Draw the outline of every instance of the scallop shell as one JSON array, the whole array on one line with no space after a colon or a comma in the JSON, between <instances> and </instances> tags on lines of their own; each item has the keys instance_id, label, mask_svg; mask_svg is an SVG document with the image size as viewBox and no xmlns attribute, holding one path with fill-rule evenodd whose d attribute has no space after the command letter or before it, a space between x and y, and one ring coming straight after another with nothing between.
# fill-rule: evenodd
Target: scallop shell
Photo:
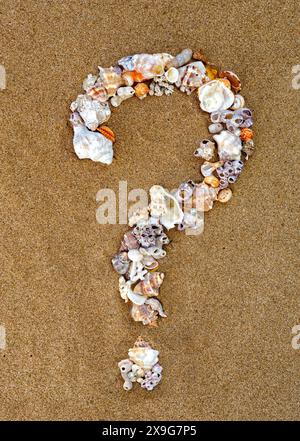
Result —
<instances>
[{"instance_id":1,"label":"scallop shell","mask_svg":"<svg viewBox=\"0 0 300 441\"><path fill-rule=\"evenodd\" d=\"M174 228L176 224L180 224L183 218L183 213L178 202L174 196L168 192L161 186L155 185L150 188L150 196L151 200L150 205L150 210L151 216L159 217L160 222L165 228L169 229Z\"/></svg>"},{"instance_id":2,"label":"scallop shell","mask_svg":"<svg viewBox=\"0 0 300 441\"><path fill-rule=\"evenodd\" d=\"M129 349L128 354L130 360L145 370L150 369L157 363L158 363L158 359L159 351L153 349L148 347L136 347Z\"/></svg>"},{"instance_id":3,"label":"scallop shell","mask_svg":"<svg viewBox=\"0 0 300 441\"><path fill-rule=\"evenodd\" d=\"M73 113L76 110L80 115L88 129L95 131L99 125L107 121L111 115L111 111L107 103L102 103L98 101L94 100L90 96L86 95L78 95L77 99L72 103L70 107Z\"/></svg>"},{"instance_id":4,"label":"scallop shell","mask_svg":"<svg viewBox=\"0 0 300 441\"><path fill-rule=\"evenodd\" d=\"M78 113L76 112L72 114L70 119L73 126L74 132L73 143L75 152L77 156L81 159L90 159L96 162L101 162L105 164L111 164L113 159L113 145L112 141L108 139L99 132L93 132L87 129L81 120Z\"/></svg>"},{"instance_id":5,"label":"scallop shell","mask_svg":"<svg viewBox=\"0 0 300 441\"><path fill-rule=\"evenodd\" d=\"M234 134L228 131L224 130L222 132L213 136L214 140L218 143L218 152L220 160L240 160L241 158L242 143L240 138Z\"/></svg>"},{"instance_id":6,"label":"scallop shell","mask_svg":"<svg viewBox=\"0 0 300 441\"><path fill-rule=\"evenodd\" d=\"M232 91L225 85L223 81L219 80L213 80L201 86L198 91L198 95L201 109L205 111L210 113L218 111L225 110L232 106L234 99L234 95Z\"/></svg>"}]
</instances>

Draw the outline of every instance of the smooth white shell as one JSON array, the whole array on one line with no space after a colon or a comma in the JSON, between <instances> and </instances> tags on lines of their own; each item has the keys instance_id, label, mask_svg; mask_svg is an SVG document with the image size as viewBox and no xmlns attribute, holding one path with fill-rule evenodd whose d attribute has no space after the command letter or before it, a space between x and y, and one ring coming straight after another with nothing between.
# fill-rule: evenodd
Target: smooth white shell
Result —
<instances>
[{"instance_id":1,"label":"smooth white shell","mask_svg":"<svg viewBox=\"0 0 300 441\"><path fill-rule=\"evenodd\" d=\"M220 160L240 160L241 157L242 143L239 137L229 131L223 130L222 132L213 136L214 140L218 143L218 152Z\"/></svg>"},{"instance_id":2,"label":"smooth white shell","mask_svg":"<svg viewBox=\"0 0 300 441\"><path fill-rule=\"evenodd\" d=\"M183 213L178 202L174 196L168 192L161 186L155 185L150 188L150 196L151 200L150 205L150 210L151 216L159 217L160 223L168 229L174 228L176 224L180 224L183 218Z\"/></svg>"},{"instance_id":3,"label":"smooth white shell","mask_svg":"<svg viewBox=\"0 0 300 441\"><path fill-rule=\"evenodd\" d=\"M205 84L198 89L198 95L201 109L207 112L211 113L217 111L225 110L232 106L234 99L234 94L229 88L225 86L223 82L219 80L214 80Z\"/></svg>"},{"instance_id":4,"label":"smooth white shell","mask_svg":"<svg viewBox=\"0 0 300 441\"><path fill-rule=\"evenodd\" d=\"M130 301L131 299L131 302L137 305L141 305L144 304L147 299L147 297L136 293L129 289L127 293L127 296Z\"/></svg>"},{"instance_id":5,"label":"smooth white shell","mask_svg":"<svg viewBox=\"0 0 300 441\"><path fill-rule=\"evenodd\" d=\"M165 74L165 76L168 82L172 84L177 82L175 81L177 81L179 77L179 73L177 69L174 67L170 67Z\"/></svg>"},{"instance_id":6,"label":"smooth white shell","mask_svg":"<svg viewBox=\"0 0 300 441\"><path fill-rule=\"evenodd\" d=\"M93 132L87 129L83 124L73 125L74 132L73 143L75 152L77 156L81 159L91 159L92 161L99 162L106 164L111 164L113 159L113 145L112 141L106 138L105 136L98 132Z\"/></svg>"},{"instance_id":7,"label":"smooth white shell","mask_svg":"<svg viewBox=\"0 0 300 441\"><path fill-rule=\"evenodd\" d=\"M157 362L158 364L158 359L159 351L146 347L134 347L136 348L129 349L128 353L129 359L139 366L143 368L144 369L151 369Z\"/></svg>"}]
</instances>

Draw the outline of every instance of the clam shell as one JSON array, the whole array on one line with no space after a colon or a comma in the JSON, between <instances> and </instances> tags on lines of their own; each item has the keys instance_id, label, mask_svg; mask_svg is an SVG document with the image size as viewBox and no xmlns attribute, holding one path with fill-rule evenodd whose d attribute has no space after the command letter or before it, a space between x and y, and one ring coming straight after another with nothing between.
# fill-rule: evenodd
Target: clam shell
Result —
<instances>
[{"instance_id":1,"label":"clam shell","mask_svg":"<svg viewBox=\"0 0 300 441\"><path fill-rule=\"evenodd\" d=\"M177 69L174 67L172 67L168 69L166 73L165 71L165 77L168 82L172 84L177 82L175 81L177 81L179 77L179 73Z\"/></svg>"},{"instance_id":2,"label":"clam shell","mask_svg":"<svg viewBox=\"0 0 300 441\"><path fill-rule=\"evenodd\" d=\"M213 80L201 86L198 90L198 95L201 109L205 111L210 113L228 109L230 107L231 107L234 101L234 95L232 91L220 80Z\"/></svg>"}]
</instances>

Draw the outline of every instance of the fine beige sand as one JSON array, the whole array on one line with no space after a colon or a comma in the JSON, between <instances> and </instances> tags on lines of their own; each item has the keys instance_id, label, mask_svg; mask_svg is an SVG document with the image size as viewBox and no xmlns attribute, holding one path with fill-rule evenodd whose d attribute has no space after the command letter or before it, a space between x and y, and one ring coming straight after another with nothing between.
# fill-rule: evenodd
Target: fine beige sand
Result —
<instances>
[{"instance_id":1,"label":"fine beige sand","mask_svg":"<svg viewBox=\"0 0 300 441\"><path fill-rule=\"evenodd\" d=\"M274 0L234 1L97 1L4 1L0 5L1 64L6 67L7 88L0 91L1 201L1 265L0 322L6 333L6 349L0 349L0 418L4 420L89 420L159 420L300 419L299 352L291 347L292 327L300 322L298 263L299 195L298 183L300 91L292 88L292 66L300 63L299 2ZM255 111L256 151L234 189L234 198L226 205L217 204L207 216L203 235L194 237L171 233L173 240L161 269L167 274L160 296L169 317L156 329L149 329L131 321L118 293L118 278L111 268L110 258L119 245L125 225L99 225L96 220L96 192L105 186L117 191L120 180L128 180L128 190L159 184L171 189L187 178L197 179L200 161L191 156L200 139L207 136L207 117L200 112L196 96L189 97L178 92L171 97L129 100L113 113L108 125L117 133L116 158L110 167L78 159L73 152L71 127L68 122L69 105L79 92L82 80L99 65L109 66L125 55L140 52L178 52L185 47L203 50L210 60L222 68L231 69L240 75L247 104ZM130 394L123 391L117 364L140 334L159 349L164 371L163 383L150 394L137 387Z\"/></svg>"}]
</instances>

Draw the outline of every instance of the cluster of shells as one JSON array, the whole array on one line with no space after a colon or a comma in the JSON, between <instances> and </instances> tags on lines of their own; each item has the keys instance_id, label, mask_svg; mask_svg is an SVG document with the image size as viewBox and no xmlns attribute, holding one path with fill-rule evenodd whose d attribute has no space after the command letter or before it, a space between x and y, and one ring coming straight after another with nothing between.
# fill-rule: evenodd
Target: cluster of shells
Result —
<instances>
[{"instance_id":1,"label":"cluster of shells","mask_svg":"<svg viewBox=\"0 0 300 441\"><path fill-rule=\"evenodd\" d=\"M132 389L134 383L138 383L143 388L149 391L153 390L158 385L162 378L162 371L163 369L159 363L159 357L158 359L159 352L151 347L149 343L146 342L140 337L135 343L133 348L129 349L128 354L128 358L120 361L118 365L121 374L124 381L123 388L128 391Z\"/></svg>"},{"instance_id":2,"label":"cluster of shells","mask_svg":"<svg viewBox=\"0 0 300 441\"><path fill-rule=\"evenodd\" d=\"M119 290L121 298L130 305L130 314L133 320L151 326L156 326L160 317L167 317L162 304L158 298L165 274L158 270L162 259L166 256L165 246L170 242L166 231L175 228L193 235L203 231L204 213L211 210L216 201L223 203L228 202L232 196L232 184L236 182L254 149L252 125L253 121L252 111L246 107L244 98L241 94L241 82L236 74L227 70L221 71L208 61L202 53L185 49L175 57L167 53L153 54L138 54L124 57L118 61L117 65L109 68L99 67L98 75L89 74L83 83L84 92L71 105L72 114L70 118L74 131L73 145L78 158L87 158L109 165L113 159L113 145L116 136L106 124L111 114L111 107L117 107L130 98L135 96L141 100L148 96L171 95L176 88L190 96L194 91L198 96L200 108L209 115L210 120L208 130L212 139L202 139L193 155L204 160L200 167L200 172L203 177L197 183L191 180L181 183L175 191L171 192L156 184L150 190L150 205L140 209L129 218L129 230L125 233L119 250L112 260L112 264L119 277ZM133 375L132 371L127 371L130 364L127 360L123 373Z\"/></svg>"}]
</instances>

